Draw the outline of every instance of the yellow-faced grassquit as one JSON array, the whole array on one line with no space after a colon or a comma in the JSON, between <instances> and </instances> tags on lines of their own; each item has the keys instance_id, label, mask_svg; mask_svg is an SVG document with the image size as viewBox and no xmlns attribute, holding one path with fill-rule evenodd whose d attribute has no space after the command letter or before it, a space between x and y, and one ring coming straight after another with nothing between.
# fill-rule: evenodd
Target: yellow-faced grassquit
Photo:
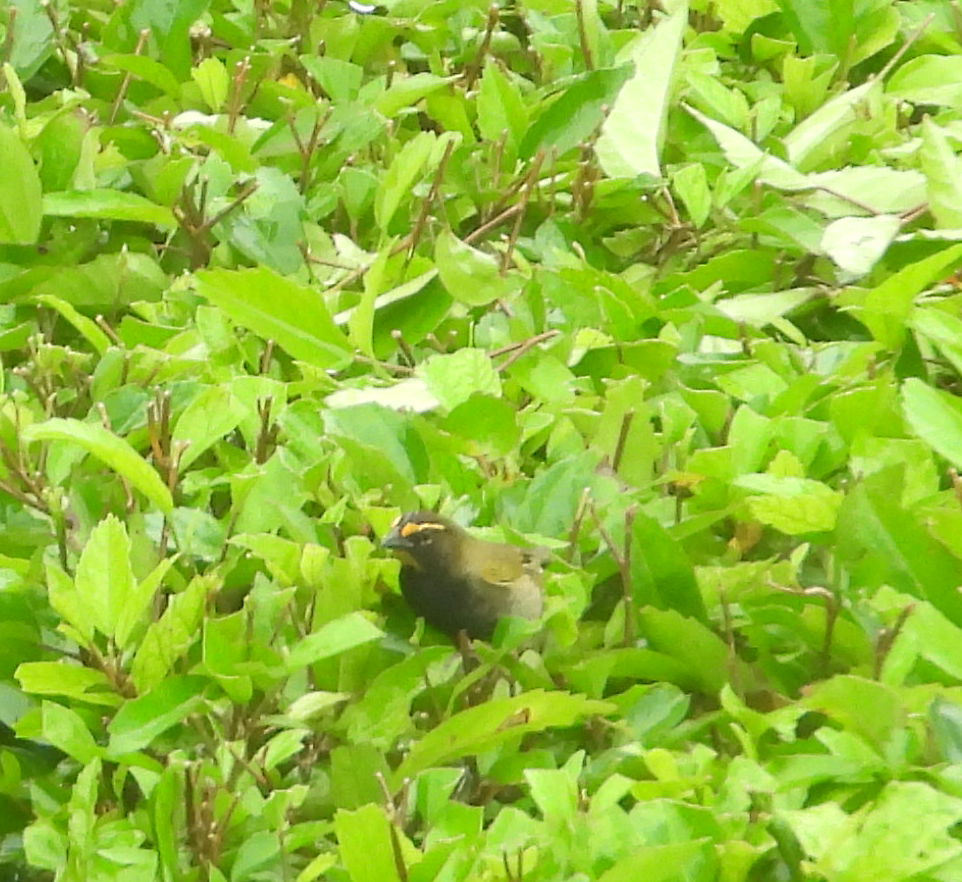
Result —
<instances>
[{"instance_id":1,"label":"yellow-faced grassquit","mask_svg":"<svg viewBox=\"0 0 962 882\"><path fill-rule=\"evenodd\" d=\"M403 596L415 613L431 625L453 637L463 630L472 638L490 639L500 618L510 615L534 620L541 615L543 608L541 566L546 554L543 549L524 550L514 545L484 541L476 538L448 519L428 510L402 515L382 542L383 547L392 550L401 561L400 586Z\"/></svg>"}]
</instances>

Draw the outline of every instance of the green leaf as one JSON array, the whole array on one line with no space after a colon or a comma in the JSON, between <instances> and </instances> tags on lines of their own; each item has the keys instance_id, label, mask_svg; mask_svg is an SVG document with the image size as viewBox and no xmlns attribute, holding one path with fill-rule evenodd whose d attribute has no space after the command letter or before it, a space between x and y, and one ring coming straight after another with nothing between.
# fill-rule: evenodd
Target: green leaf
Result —
<instances>
[{"instance_id":1,"label":"green leaf","mask_svg":"<svg viewBox=\"0 0 962 882\"><path fill-rule=\"evenodd\" d=\"M42 736L53 745L81 764L86 764L103 755L103 749L99 747L80 715L70 708L46 700L42 705Z\"/></svg>"},{"instance_id":2,"label":"green leaf","mask_svg":"<svg viewBox=\"0 0 962 882\"><path fill-rule=\"evenodd\" d=\"M0 166L3 170L0 180L0 243L31 244L37 241L42 219L40 178L29 152L18 135L6 126L0 125Z\"/></svg>"},{"instance_id":3,"label":"green leaf","mask_svg":"<svg viewBox=\"0 0 962 882\"><path fill-rule=\"evenodd\" d=\"M584 717L609 713L615 707L609 703L559 691L532 690L518 696L494 699L456 714L425 734L412 748L393 775L396 784L407 778L412 778L422 770L455 760L466 755L489 751L510 740L517 740L527 734L553 727L571 726Z\"/></svg>"},{"instance_id":4,"label":"green leaf","mask_svg":"<svg viewBox=\"0 0 962 882\"><path fill-rule=\"evenodd\" d=\"M102 427L72 419L55 418L29 426L22 433L25 441L55 441L78 445L99 459L125 479L152 503L164 512L170 512L173 507L173 501L169 490L163 483L157 473L126 441Z\"/></svg>"},{"instance_id":5,"label":"green leaf","mask_svg":"<svg viewBox=\"0 0 962 882\"><path fill-rule=\"evenodd\" d=\"M627 79L632 75L628 65L618 68L596 70L583 75L553 98L549 106L534 121L528 128L518 148L520 157L525 160L531 159L540 149L547 154L553 150L559 157L581 144L592 136L604 119L605 108L610 107Z\"/></svg>"},{"instance_id":6,"label":"green leaf","mask_svg":"<svg viewBox=\"0 0 962 882\"><path fill-rule=\"evenodd\" d=\"M299 60L306 69L317 81L335 103L348 103L356 98L363 80L364 68L343 59L324 55L300 55Z\"/></svg>"},{"instance_id":7,"label":"green leaf","mask_svg":"<svg viewBox=\"0 0 962 882\"><path fill-rule=\"evenodd\" d=\"M36 301L54 309L58 312L80 332L100 355L104 354L110 346L110 338L98 327L95 322L84 316L69 303L59 298L49 294L41 294L36 297Z\"/></svg>"},{"instance_id":8,"label":"green leaf","mask_svg":"<svg viewBox=\"0 0 962 882\"><path fill-rule=\"evenodd\" d=\"M512 79L495 62L488 62L481 79L477 102L479 131L486 140L496 143L506 131L508 135L508 143L516 151L528 125L528 116L520 90Z\"/></svg>"},{"instance_id":9,"label":"green leaf","mask_svg":"<svg viewBox=\"0 0 962 882\"><path fill-rule=\"evenodd\" d=\"M401 882L395 862L389 822L382 808L378 805L368 804L354 811L337 810L334 820L334 830L341 858L352 882ZM404 835L398 831L397 836Z\"/></svg>"},{"instance_id":10,"label":"green leaf","mask_svg":"<svg viewBox=\"0 0 962 882\"><path fill-rule=\"evenodd\" d=\"M340 654L354 648L379 639L384 633L359 612L352 612L324 625L317 631L300 640L290 653L286 662L288 669L292 671L297 669Z\"/></svg>"},{"instance_id":11,"label":"green leaf","mask_svg":"<svg viewBox=\"0 0 962 882\"><path fill-rule=\"evenodd\" d=\"M499 397L501 393L501 380L491 360L482 349L465 348L450 354L432 356L418 366L417 373L425 382L428 389L444 407L450 410L467 401L473 394L478 393Z\"/></svg>"},{"instance_id":12,"label":"green leaf","mask_svg":"<svg viewBox=\"0 0 962 882\"><path fill-rule=\"evenodd\" d=\"M411 199L413 186L421 177L426 168L438 142L437 136L431 132L422 132L406 143L394 157L383 178L375 195L374 208L376 222L382 231L387 233L392 219L403 201Z\"/></svg>"},{"instance_id":13,"label":"green leaf","mask_svg":"<svg viewBox=\"0 0 962 882\"><path fill-rule=\"evenodd\" d=\"M525 776L532 798L541 814L549 824L567 825L574 822L579 810L579 776L582 772L584 761L584 752L579 752L570 757L562 769L525 769Z\"/></svg>"},{"instance_id":14,"label":"green leaf","mask_svg":"<svg viewBox=\"0 0 962 882\"><path fill-rule=\"evenodd\" d=\"M636 601L639 606L652 605L662 609L673 609L685 616L696 618L703 623L707 622L707 616L692 566L681 547L655 519L639 514L632 523L632 536L631 575Z\"/></svg>"},{"instance_id":15,"label":"green leaf","mask_svg":"<svg viewBox=\"0 0 962 882\"><path fill-rule=\"evenodd\" d=\"M754 172L758 180L771 186L789 189L802 189L811 185L806 176L799 172L786 162L762 150L739 132L701 113L693 107L686 106L686 110L710 131L729 162L737 168Z\"/></svg>"},{"instance_id":16,"label":"green leaf","mask_svg":"<svg viewBox=\"0 0 962 882\"><path fill-rule=\"evenodd\" d=\"M185 444L186 448L180 459L180 471L184 472L217 441L232 432L242 420L249 415L249 411L228 386L216 385L202 390L181 413L173 429L172 440L174 444Z\"/></svg>"},{"instance_id":17,"label":"green leaf","mask_svg":"<svg viewBox=\"0 0 962 882\"><path fill-rule=\"evenodd\" d=\"M244 839L238 850L232 866L230 876L231 882L240 882L244 880L260 878L262 873L276 867L280 858L281 838L279 834L273 830L259 830L252 835Z\"/></svg>"},{"instance_id":18,"label":"green leaf","mask_svg":"<svg viewBox=\"0 0 962 882\"><path fill-rule=\"evenodd\" d=\"M323 415L324 430L327 435L336 439L348 456L358 464L364 463L364 477L369 477L375 484L389 483L401 486L412 485L423 479L427 454L419 434L410 432L410 418L375 404L363 404L335 410L326 410Z\"/></svg>"},{"instance_id":19,"label":"green leaf","mask_svg":"<svg viewBox=\"0 0 962 882\"><path fill-rule=\"evenodd\" d=\"M957 763L962 762L962 707L955 703L948 701L941 696L936 696L929 707L929 721L938 747L944 760L950 763Z\"/></svg>"},{"instance_id":20,"label":"green leaf","mask_svg":"<svg viewBox=\"0 0 962 882\"><path fill-rule=\"evenodd\" d=\"M919 154L920 164L927 181L928 206L936 221L936 228L956 229L962 227L962 163L944 131L926 115L922 124L922 146Z\"/></svg>"},{"instance_id":21,"label":"green leaf","mask_svg":"<svg viewBox=\"0 0 962 882\"><path fill-rule=\"evenodd\" d=\"M517 447L520 436L517 411L514 405L504 399L477 393L453 408L444 423L445 429L480 447L489 451L495 456L506 456Z\"/></svg>"},{"instance_id":22,"label":"green leaf","mask_svg":"<svg viewBox=\"0 0 962 882\"><path fill-rule=\"evenodd\" d=\"M742 93L736 89L729 89L715 78L699 71L690 71L686 77L689 88L688 96L692 105L740 131L744 131L748 128L749 118L749 109L747 101Z\"/></svg>"},{"instance_id":23,"label":"green leaf","mask_svg":"<svg viewBox=\"0 0 962 882\"><path fill-rule=\"evenodd\" d=\"M435 260L442 283L452 298L469 306L484 306L495 300L509 297L521 287L521 280L514 274L502 274L499 262L494 257L474 248L458 239L453 233L445 229L438 235L435 247Z\"/></svg>"},{"instance_id":24,"label":"green leaf","mask_svg":"<svg viewBox=\"0 0 962 882\"><path fill-rule=\"evenodd\" d=\"M900 395L902 411L912 431L957 468L962 468L962 405L957 398L931 386L912 376L903 383Z\"/></svg>"},{"instance_id":25,"label":"green leaf","mask_svg":"<svg viewBox=\"0 0 962 882\"><path fill-rule=\"evenodd\" d=\"M962 818L962 800L942 792L922 781L891 781L860 811L848 815L834 801L796 810L779 810L778 816L788 822L820 877L844 880L882 879L901 880L919 879L937 874L942 866L958 858L958 845L950 831ZM903 822L909 816L925 820L914 830Z\"/></svg>"},{"instance_id":26,"label":"green leaf","mask_svg":"<svg viewBox=\"0 0 962 882\"><path fill-rule=\"evenodd\" d=\"M94 641L96 624L92 610L85 604L76 589L74 581L58 564L48 560L45 565L45 571L49 601L52 608L61 616L62 620L76 632L75 638L84 645L89 647Z\"/></svg>"},{"instance_id":27,"label":"green leaf","mask_svg":"<svg viewBox=\"0 0 962 882\"><path fill-rule=\"evenodd\" d=\"M43 214L49 216L87 218L141 222L164 228L176 227L176 221L170 209L156 204L134 193L105 189L75 190L44 194L42 204Z\"/></svg>"},{"instance_id":28,"label":"green leaf","mask_svg":"<svg viewBox=\"0 0 962 882\"><path fill-rule=\"evenodd\" d=\"M37 695L59 695L81 702L110 707L120 704L121 699L113 690L105 674L101 671L57 661L59 662L24 662L17 667L15 676L24 692Z\"/></svg>"},{"instance_id":29,"label":"green leaf","mask_svg":"<svg viewBox=\"0 0 962 882\"><path fill-rule=\"evenodd\" d=\"M56 115L47 123L34 143L38 151L39 175L45 192L65 190L70 188L83 156L84 145L90 129L90 122L84 114L68 109Z\"/></svg>"},{"instance_id":30,"label":"green leaf","mask_svg":"<svg viewBox=\"0 0 962 882\"><path fill-rule=\"evenodd\" d=\"M208 57L191 70L191 77L198 86L202 96L209 109L215 113L222 110L228 95L230 80L223 62L219 58Z\"/></svg>"},{"instance_id":31,"label":"green leaf","mask_svg":"<svg viewBox=\"0 0 962 882\"><path fill-rule=\"evenodd\" d=\"M149 692L124 704L107 727L110 736L106 754L114 760L147 747L160 735L173 726L182 723L203 704L203 692L207 682L202 676L181 676L167 679Z\"/></svg>"},{"instance_id":32,"label":"green leaf","mask_svg":"<svg viewBox=\"0 0 962 882\"><path fill-rule=\"evenodd\" d=\"M152 58L133 54L118 54L105 56L102 61L106 67L131 73L137 78L154 86L170 96L178 98L180 91L180 85L177 79L163 63Z\"/></svg>"},{"instance_id":33,"label":"green leaf","mask_svg":"<svg viewBox=\"0 0 962 882\"><path fill-rule=\"evenodd\" d=\"M360 302L352 309L348 322L349 337L354 346L370 358L374 358L373 339L374 318L379 298L388 278L388 263L391 258L391 247L383 247L363 277L363 292Z\"/></svg>"},{"instance_id":34,"label":"green leaf","mask_svg":"<svg viewBox=\"0 0 962 882\"><path fill-rule=\"evenodd\" d=\"M962 582L962 561L932 536L924 523L914 516L908 516L901 502L904 479L904 466L899 465L881 470L864 478L847 496L840 510L836 530L839 558L878 581L883 579L898 590L927 600L956 626L962 627L962 599L957 588Z\"/></svg>"},{"instance_id":35,"label":"green leaf","mask_svg":"<svg viewBox=\"0 0 962 882\"><path fill-rule=\"evenodd\" d=\"M870 218L855 217L841 218L826 226L821 242L821 247L840 269L858 276L865 275L879 262L902 227L902 219L896 215L881 214Z\"/></svg>"},{"instance_id":36,"label":"green leaf","mask_svg":"<svg viewBox=\"0 0 962 882\"><path fill-rule=\"evenodd\" d=\"M265 340L273 340L293 357L323 369L336 367L349 362L351 349L348 341L335 325L322 299L316 291L296 283L265 267L255 269L239 270L216 269L199 272L195 278L198 293L223 310L234 321L252 331Z\"/></svg>"},{"instance_id":37,"label":"green leaf","mask_svg":"<svg viewBox=\"0 0 962 882\"><path fill-rule=\"evenodd\" d=\"M811 688L804 701L805 706L825 713L844 726L864 737L877 748L882 749L895 730L904 722L906 711L894 690L875 681L850 675L838 675Z\"/></svg>"},{"instance_id":38,"label":"green leaf","mask_svg":"<svg viewBox=\"0 0 962 882\"><path fill-rule=\"evenodd\" d=\"M11 41L9 61L21 80L30 79L51 55L53 48L53 27L48 14L44 10L39 0L33 2L17 2L18 13L16 23L17 39Z\"/></svg>"},{"instance_id":39,"label":"green leaf","mask_svg":"<svg viewBox=\"0 0 962 882\"><path fill-rule=\"evenodd\" d=\"M747 504L754 518L789 535L831 530L835 527L836 519L843 496L821 482L796 477L768 474L764 475L745 475L735 480L734 485L758 494L748 497Z\"/></svg>"},{"instance_id":40,"label":"green leaf","mask_svg":"<svg viewBox=\"0 0 962 882\"><path fill-rule=\"evenodd\" d=\"M848 307L882 345L894 350L901 346L908 317L916 297L932 283L945 277L962 260L962 245L954 245L912 264L906 266L887 278L880 284L864 293L852 292L852 297L841 297L843 305L847 300L854 305Z\"/></svg>"},{"instance_id":41,"label":"green leaf","mask_svg":"<svg viewBox=\"0 0 962 882\"><path fill-rule=\"evenodd\" d=\"M124 526L114 515L108 515L92 531L78 562L75 583L78 599L89 609L95 625L100 632L112 640L115 636L117 619L127 604L134 586L134 578L130 562L130 543Z\"/></svg>"},{"instance_id":42,"label":"green leaf","mask_svg":"<svg viewBox=\"0 0 962 882\"><path fill-rule=\"evenodd\" d=\"M635 848L629 856L623 858L597 877L599 882L631 882L643 878L648 882L675 882L680 879L686 882L706 882L718 878L719 862L711 838L700 838L695 840L654 845L646 845Z\"/></svg>"},{"instance_id":43,"label":"green leaf","mask_svg":"<svg viewBox=\"0 0 962 882\"><path fill-rule=\"evenodd\" d=\"M396 77L390 88L375 100L374 106L377 111L387 117L393 117L403 110L420 101L428 95L445 87L450 83L456 81L458 77L441 77L430 73L424 72L405 77Z\"/></svg>"},{"instance_id":44,"label":"green leaf","mask_svg":"<svg viewBox=\"0 0 962 882\"><path fill-rule=\"evenodd\" d=\"M602 168L609 177L633 177L640 174L661 176L660 156L671 93L671 88L682 44L682 37L688 17L688 2L678 2L669 17L662 19L654 29L637 37L631 53L634 69L632 76L620 90L604 123L595 149Z\"/></svg>"},{"instance_id":45,"label":"green leaf","mask_svg":"<svg viewBox=\"0 0 962 882\"><path fill-rule=\"evenodd\" d=\"M909 318L910 327L919 335L937 346L945 358L949 360L957 372L962 373L962 318L940 309L926 306L914 308Z\"/></svg>"},{"instance_id":46,"label":"green leaf","mask_svg":"<svg viewBox=\"0 0 962 882\"><path fill-rule=\"evenodd\" d=\"M673 609L661 610L649 607L639 611L639 619L642 631L653 649L679 661L688 669L697 689L709 695L715 695L729 679L731 666L741 664L731 656L727 644L705 625L693 618L686 618Z\"/></svg>"},{"instance_id":47,"label":"green leaf","mask_svg":"<svg viewBox=\"0 0 962 882\"><path fill-rule=\"evenodd\" d=\"M150 625L133 658L130 673L135 686L141 694L162 682L173 666L200 636L200 627L208 600L219 585L217 578L213 573L200 576L195 576L183 591L170 597L167 606L159 620Z\"/></svg>"},{"instance_id":48,"label":"green leaf","mask_svg":"<svg viewBox=\"0 0 962 882\"><path fill-rule=\"evenodd\" d=\"M841 93L825 103L803 120L785 137L784 141L789 161L797 167L801 166L827 141L840 133L844 133L854 122L861 106L876 92L881 88L880 82L874 79Z\"/></svg>"},{"instance_id":49,"label":"green leaf","mask_svg":"<svg viewBox=\"0 0 962 882\"><path fill-rule=\"evenodd\" d=\"M910 59L896 69L886 81L886 93L900 100L925 105L948 106L957 106L962 99L962 56L954 55L922 55ZM923 122L923 128L928 121L928 116Z\"/></svg>"},{"instance_id":50,"label":"green leaf","mask_svg":"<svg viewBox=\"0 0 962 882\"><path fill-rule=\"evenodd\" d=\"M512 523L518 530L545 536L559 536L565 534L574 520L586 488L594 488L597 481L595 473L599 458L594 452L586 451L578 455L565 458L538 472L526 489L524 503L512 516Z\"/></svg>"},{"instance_id":51,"label":"green leaf","mask_svg":"<svg viewBox=\"0 0 962 882\"><path fill-rule=\"evenodd\" d=\"M676 171L672 177L672 185L682 200L695 226L700 227L706 222L710 213L712 204L712 198L707 181L707 176L704 165L700 163L695 163L687 165Z\"/></svg>"},{"instance_id":52,"label":"green leaf","mask_svg":"<svg viewBox=\"0 0 962 882\"><path fill-rule=\"evenodd\" d=\"M120 648L128 648L130 639L136 628L144 620L152 602L160 588L164 578L174 563L176 558L166 558L159 562L147 577L132 587L122 608L116 617L115 640Z\"/></svg>"}]
</instances>

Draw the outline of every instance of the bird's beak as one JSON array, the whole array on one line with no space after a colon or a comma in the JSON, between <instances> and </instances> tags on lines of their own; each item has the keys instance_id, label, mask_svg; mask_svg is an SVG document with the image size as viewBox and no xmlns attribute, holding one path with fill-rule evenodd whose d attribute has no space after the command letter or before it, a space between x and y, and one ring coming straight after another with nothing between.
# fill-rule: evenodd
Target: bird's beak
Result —
<instances>
[{"instance_id":1,"label":"bird's beak","mask_svg":"<svg viewBox=\"0 0 962 882\"><path fill-rule=\"evenodd\" d=\"M381 541L382 547L394 551L401 551L410 549L413 544L409 538L403 537L397 528L393 528Z\"/></svg>"}]
</instances>

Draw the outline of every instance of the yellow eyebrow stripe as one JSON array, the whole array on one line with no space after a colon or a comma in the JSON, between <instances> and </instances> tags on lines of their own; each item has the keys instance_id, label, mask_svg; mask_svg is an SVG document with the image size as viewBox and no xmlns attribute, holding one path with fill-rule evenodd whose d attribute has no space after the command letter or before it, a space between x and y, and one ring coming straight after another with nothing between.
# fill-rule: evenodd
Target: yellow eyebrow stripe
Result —
<instances>
[{"instance_id":1,"label":"yellow eyebrow stripe","mask_svg":"<svg viewBox=\"0 0 962 882\"><path fill-rule=\"evenodd\" d=\"M442 524L430 522L424 523L408 523L402 526L399 533L402 538L407 538L413 534L425 530L444 530L447 528Z\"/></svg>"}]
</instances>

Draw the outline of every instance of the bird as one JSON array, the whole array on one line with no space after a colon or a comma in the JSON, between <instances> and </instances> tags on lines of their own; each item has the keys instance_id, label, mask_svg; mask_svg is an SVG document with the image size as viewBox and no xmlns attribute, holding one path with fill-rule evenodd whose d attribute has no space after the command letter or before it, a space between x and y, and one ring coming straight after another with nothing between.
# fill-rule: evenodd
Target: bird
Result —
<instances>
[{"instance_id":1,"label":"bird","mask_svg":"<svg viewBox=\"0 0 962 882\"><path fill-rule=\"evenodd\" d=\"M401 561L400 582L401 593L412 610L429 624L456 640L462 630L471 639L490 640L500 618L508 616L537 620L543 612L542 569L547 553L544 549L523 549L515 545L485 541L474 537L454 522L432 511L422 510L401 515L381 543Z\"/></svg>"}]
</instances>

